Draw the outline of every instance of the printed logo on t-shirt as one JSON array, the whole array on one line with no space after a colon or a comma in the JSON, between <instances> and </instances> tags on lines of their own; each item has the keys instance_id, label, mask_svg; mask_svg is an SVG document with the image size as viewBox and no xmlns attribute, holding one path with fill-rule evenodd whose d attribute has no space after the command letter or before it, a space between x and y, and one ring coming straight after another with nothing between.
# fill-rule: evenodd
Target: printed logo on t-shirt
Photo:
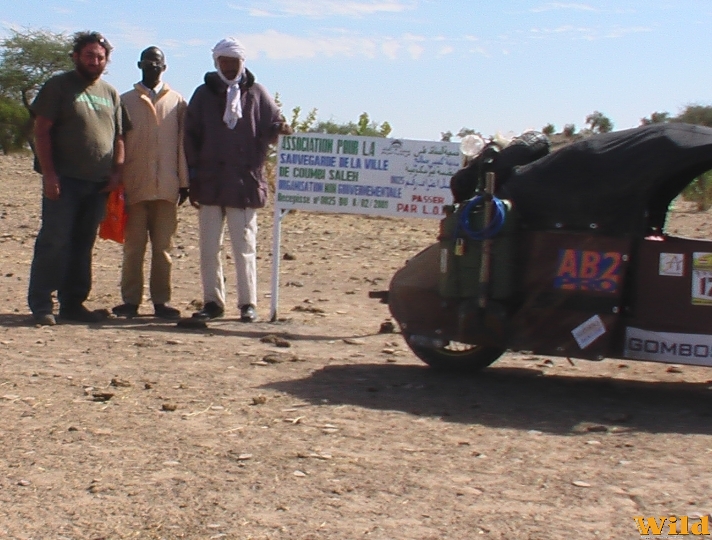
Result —
<instances>
[{"instance_id":1,"label":"printed logo on t-shirt","mask_svg":"<svg viewBox=\"0 0 712 540\"><path fill-rule=\"evenodd\" d=\"M76 103L85 103L95 111L99 111L102 106L109 108L113 108L113 104L110 100L103 97L90 94L84 92L79 94L75 100Z\"/></svg>"}]
</instances>

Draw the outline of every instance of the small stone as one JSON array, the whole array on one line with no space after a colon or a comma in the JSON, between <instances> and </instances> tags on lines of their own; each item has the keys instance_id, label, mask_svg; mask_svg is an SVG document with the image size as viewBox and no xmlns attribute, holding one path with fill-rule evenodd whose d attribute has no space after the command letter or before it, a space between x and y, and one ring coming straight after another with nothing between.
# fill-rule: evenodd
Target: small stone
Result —
<instances>
[{"instance_id":1,"label":"small stone","mask_svg":"<svg viewBox=\"0 0 712 540\"><path fill-rule=\"evenodd\" d=\"M682 369L680 366L676 365L671 365L666 371L669 373L673 373L678 374L683 373Z\"/></svg>"},{"instance_id":2,"label":"small stone","mask_svg":"<svg viewBox=\"0 0 712 540\"><path fill-rule=\"evenodd\" d=\"M380 326L379 330L379 334L394 333L396 331L394 323L391 321L384 321Z\"/></svg>"},{"instance_id":3,"label":"small stone","mask_svg":"<svg viewBox=\"0 0 712 540\"><path fill-rule=\"evenodd\" d=\"M293 261L296 260L296 255L293 254L288 252L285 252L283 256L283 260L289 261Z\"/></svg>"},{"instance_id":4,"label":"small stone","mask_svg":"<svg viewBox=\"0 0 712 540\"><path fill-rule=\"evenodd\" d=\"M591 487L591 484L588 483L583 481L580 481L576 480L578 481L573 481L572 483L574 486L579 487L586 488Z\"/></svg>"},{"instance_id":5,"label":"small stone","mask_svg":"<svg viewBox=\"0 0 712 540\"><path fill-rule=\"evenodd\" d=\"M112 377L111 383L110 381L111 386L118 387L131 387L131 383L129 381L121 379L117 377L113 378Z\"/></svg>"},{"instance_id":6,"label":"small stone","mask_svg":"<svg viewBox=\"0 0 712 540\"><path fill-rule=\"evenodd\" d=\"M596 433L597 432L608 432L609 430L608 426L602 425L589 425L584 429L588 432Z\"/></svg>"},{"instance_id":7,"label":"small stone","mask_svg":"<svg viewBox=\"0 0 712 540\"><path fill-rule=\"evenodd\" d=\"M172 412L177 410L177 405L173 403L169 403L167 402L162 404L162 410L168 412Z\"/></svg>"},{"instance_id":8,"label":"small stone","mask_svg":"<svg viewBox=\"0 0 712 540\"><path fill-rule=\"evenodd\" d=\"M23 480L18 481L17 485L18 484L20 486L26 487L31 485L31 482L23 479Z\"/></svg>"},{"instance_id":9,"label":"small stone","mask_svg":"<svg viewBox=\"0 0 712 540\"><path fill-rule=\"evenodd\" d=\"M297 470L292 474L296 477L305 477L308 475L304 472L299 470Z\"/></svg>"},{"instance_id":10,"label":"small stone","mask_svg":"<svg viewBox=\"0 0 712 540\"><path fill-rule=\"evenodd\" d=\"M115 394L114 393L106 392L92 392L92 397L95 402L104 402L108 401L113 398Z\"/></svg>"},{"instance_id":11,"label":"small stone","mask_svg":"<svg viewBox=\"0 0 712 540\"><path fill-rule=\"evenodd\" d=\"M263 395L259 395L252 398L252 404L255 405L262 405L266 403L267 401L267 397Z\"/></svg>"},{"instance_id":12,"label":"small stone","mask_svg":"<svg viewBox=\"0 0 712 540\"><path fill-rule=\"evenodd\" d=\"M261 338L260 341L263 343L271 344L277 347L287 348L291 347L291 343L283 337L276 335L271 334Z\"/></svg>"}]
</instances>

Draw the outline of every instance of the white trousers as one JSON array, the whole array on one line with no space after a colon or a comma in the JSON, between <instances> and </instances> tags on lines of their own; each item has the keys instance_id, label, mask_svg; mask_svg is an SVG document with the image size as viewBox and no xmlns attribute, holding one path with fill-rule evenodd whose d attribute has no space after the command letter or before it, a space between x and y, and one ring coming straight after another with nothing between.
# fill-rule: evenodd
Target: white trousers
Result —
<instances>
[{"instance_id":1,"label":"white trousers","mask_svg":"<svg viewBox=\"0 0 712 540\"><path fill-rule=\"evenodd\" d=\"M225 309L225 283L222 265L221 251L226 222L232 246L232 256L236 267L237 283L237 307L249 304L256 306L257 294L256 248L257 226L257 211L251 208L243 209L201 205L199 212L200 256L204 302L214 302Z\"/></svg>"}]
</instances>

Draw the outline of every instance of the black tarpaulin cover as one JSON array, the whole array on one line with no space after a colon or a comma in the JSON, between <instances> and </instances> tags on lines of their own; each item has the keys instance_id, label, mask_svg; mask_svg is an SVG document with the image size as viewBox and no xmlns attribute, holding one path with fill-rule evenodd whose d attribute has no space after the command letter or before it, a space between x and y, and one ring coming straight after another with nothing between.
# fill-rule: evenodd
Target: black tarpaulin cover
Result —
<instances>
[{"instance_id":1,"label":"black tarpaulin cover","mask_svg":"<svg viewBox=\"0 0 712 540\"><path fill-rule=\"evenodd\" d=\"M642 235L652 227L663 227L668 205L679 192L695 178L712 167L712 128L680 123L652 125L610 133L594 135L564 147L530 164L517 168L504 185L497 190L498 196L512 200L526 227L539 229L586 230L615 235Z\"/></svg>"}]
</instances>

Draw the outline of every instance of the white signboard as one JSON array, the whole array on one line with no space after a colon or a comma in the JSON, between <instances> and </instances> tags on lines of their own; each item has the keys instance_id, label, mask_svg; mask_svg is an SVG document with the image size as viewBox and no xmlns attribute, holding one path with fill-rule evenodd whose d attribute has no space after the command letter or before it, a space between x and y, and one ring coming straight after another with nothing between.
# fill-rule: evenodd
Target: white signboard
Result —
<instances>
[{"instance_id":1,"label":"white signboard","mask_svg":"<svg viewBox=\"0 0 712 540\"><path fill-rule=\"evenodd\" d=\"M325 212L442 219L444 205L452 203L450 179L462 166L458 143L454 143L308 133L298 133L293 135L280 137L277 150L276 207L283 210L295 209Z\"/></svg>"},{"instance_id":2,"label":"white signboard","mask_svg":"<svg viewBox=\"0 0 712 540\"><path fill-rule=\"evenodd\" d=\"M712 336L708 335L655 332L629 327L626 330L624 356L628 358L661 362L708 366L712 366Z\"/></svg>"}]
</instances>

